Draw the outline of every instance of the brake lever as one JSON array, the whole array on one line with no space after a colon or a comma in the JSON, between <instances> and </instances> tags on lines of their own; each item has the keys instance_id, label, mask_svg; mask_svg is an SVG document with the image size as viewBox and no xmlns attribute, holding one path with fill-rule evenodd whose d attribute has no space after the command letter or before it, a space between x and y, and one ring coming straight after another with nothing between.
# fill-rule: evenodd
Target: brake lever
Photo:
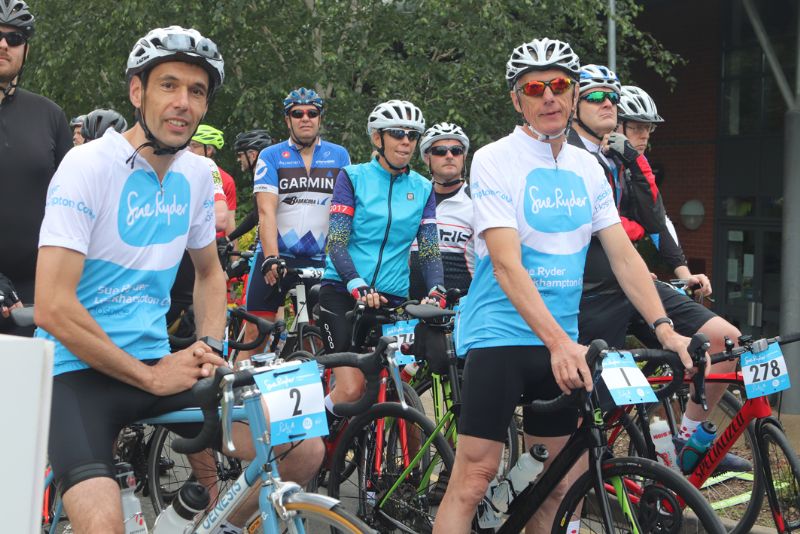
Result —
<instances>
[{"instance_id":1,"label":"brake lever","mask_svg":"<svg viewBox=\"0 0 800 534\"><path fill-rule=\"evenodd\" d=\"M691 378L694 385L694 390L692 394L692 401L702 406L705 412L708 408L705 392L705 372L707 361L705 355L706 351L710 348L710 343L707 337L701 333L697 333L693 336L688 349L697 370L696 374Z\"/></svg>"},{"instance_id":2,"label":"brake lever","mask_svg":"<svg viewBox=\"0 0 800 534\"><path fill-rule=\"evenodd\" d=\"M395 385L402 409L408 409L408 406L405 400L404 392L402 384L403 384L400 374L399 366L396 360L396 353L398 350L398 344L395 337L395 340L387 346L386 353L386 359L392 379Z\"/></svg>"},{"instance_id":3,"label":"brake lever","mask_svg":"<svg viewBox=\"0 0 800 534\"><path fill-rule=\"evenodd\" d=\"M223 440L230 452L235 452L235 448L232 437L232 417L234 402L233 382L236 376L232 373L223 377L220 383L220 389L222 393L222 414Z\"/></svg>"}]
</instances>

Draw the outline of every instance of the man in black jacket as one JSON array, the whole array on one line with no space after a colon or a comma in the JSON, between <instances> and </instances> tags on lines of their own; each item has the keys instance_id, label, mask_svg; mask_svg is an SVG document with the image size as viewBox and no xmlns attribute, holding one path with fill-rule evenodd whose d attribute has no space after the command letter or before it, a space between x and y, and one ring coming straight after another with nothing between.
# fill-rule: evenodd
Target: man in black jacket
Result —
<instances>
[{"instance_id":1,"label":"man in black jacket","mask_svg":"<svg viewBox=\"0 0 800 534\"><path fill-rule=\"evenodd\" d=\"M39 231L45 208L47 187L64 154L72 147L71 133L63 110L48 99L20 88L19 84L28 50L28 44L34 32L34 18L25 2L21 0L0 0L0 163L0 198L4 199L4 207L0 212L0 288L4 298L0 307L0 333L31 335L33 329L18 329L8 318L10 308L32 303Z\"/></svg>"}]
</instances>

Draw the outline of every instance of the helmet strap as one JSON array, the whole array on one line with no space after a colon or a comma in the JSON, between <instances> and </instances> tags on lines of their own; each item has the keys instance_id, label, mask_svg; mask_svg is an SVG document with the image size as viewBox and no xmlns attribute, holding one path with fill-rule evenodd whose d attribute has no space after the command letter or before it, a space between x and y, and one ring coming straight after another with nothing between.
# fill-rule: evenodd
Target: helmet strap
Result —
<instances>
[{"instance_id":1,"label":"helmet strap","mask_svg":"<svg viewBox=\"0 0 800 534\"><path fill-rule=\"evenodd\" d=\"M572 122L575 115L575 110L571 111L564 129L559 134L545 134L535 129L528 121L525 117L523 112L521 111L519 113L525 126L536 139L541 142L545 142L567 136L571 127ZM517 87L515 90L518 97L518 101L520 106L520 111L522 108L522 102L519 88ZM573 86L573 99L575 90Z\"/></svg>"},{"instance_id":2,"label":"helmet strap","mask_svg":"<svg viewBox=\"0 0 800 534\"><path fill-rule=\"evenodd\" d=\"M13 97L13 93L19 83L21 79L24 68L28 50L28 43L26 39L25 46L23 52L23 56L21 65L19 70L14 78L8 83L7 87L3 89L3 98L2 102L10 101Z\"/></svg>"},{"instance_id":3,"label":"helmet strap","mask_svg":"<svg viewBox=\"0 0 800 534\"><path fill-rule=\"evenodd\" d=\"M176 147L167 146L160 142L149 129L144 118L144 110L145 92L147 81L147 73L145 72L140 75L142 86L142 97L140 107L135 110L135 120L141 125L147 141L141 144L126 161L133 168L137 154L143 149L149 147L153 149L153 154L157 156L168 155L173 155L187 147L192 138L195 134L196 130L183 145Z\"/></svg>"},{"instance_id":4,"label":"helmet strap","mask_svg":"<svg viewBox=\"0 0 800 534\"><path fill-rule=\"evenodd\" d=\"M378 153L380 158L382 158L391 169L400 172L402 172L408 169L408 165L401 167L396 166L389 161L385 154L384 139L384 134L382 130L380 132L379 130L380 136L381 145L376 149Z\"/></svg>"}]
</instances>

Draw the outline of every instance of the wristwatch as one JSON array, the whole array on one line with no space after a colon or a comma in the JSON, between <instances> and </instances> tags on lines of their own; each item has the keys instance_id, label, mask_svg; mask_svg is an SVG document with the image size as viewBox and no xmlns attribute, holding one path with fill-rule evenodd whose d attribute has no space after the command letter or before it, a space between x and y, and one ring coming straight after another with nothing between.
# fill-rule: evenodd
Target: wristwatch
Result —
<instances>
[{"instance_id":1,"label":"wristwatch","mask_svg":"<svg viewBox=\"0 0 800 534\"><path fill-rule=\"evenodd\" d=\"M653 322L650 326L651 330L655 331L658 326L662 324L668 324L674 331L674 326L673 322L670 318L665 316L658 319Z\"/></svg>"},{"instance_id":2,"label":"wristwatch","mask_svg":"<svg viewBox=\"0 0 800 534\"><path fill-rule=\"evenodd\" d=\"M201 341L208 345L213 351L220 355L224 354L223 353L223 345L221 341L213 337L209 336L205 336L199 339Z\"/></svg>"}]
</instances>

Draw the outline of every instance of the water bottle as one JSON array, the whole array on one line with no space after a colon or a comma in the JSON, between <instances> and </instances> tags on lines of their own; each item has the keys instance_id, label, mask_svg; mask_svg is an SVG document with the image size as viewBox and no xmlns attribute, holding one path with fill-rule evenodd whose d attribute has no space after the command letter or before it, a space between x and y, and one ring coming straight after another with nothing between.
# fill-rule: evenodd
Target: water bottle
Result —
<instances>
[{"instance_id":1,"label":"water bottle","mask_svg":"<svg viewBox=\"0 0 800 534\"><path fill-rule=\"evenodd\" d=\"M714 439L717 429L713 422L705 421L697 428L681 451L679 457L679 464L684 474L687 474L693 471L710 447Z\"/></svg>"},{"instance_id":2,"label":"water bottle","mask_svg":"<svg viewBox=\"0 0 800 534\"><path fill-rule=\"evenodd\" d=\"M671 432L667 421L656 418L650 424L650 431L657 457L658 462L676 471L680 472L677 455Z\"/></svg>"},{"instance_id":3,"label":"water bottle","mask_svg":"<svg viewBox=\"0 0 800 534\"><path fill-rule=\"evenodd\" d=\"M275 350L275 353L282 356L282 350L286 342L288 335L285 329L280 332L278 343Z\"/></svg>"},{"instance_id":4,"label":"water bottle","mask_svg":"<svg viewBox=\"0 0 800 534\"><path fill-rule=\"evenodd\" d=\"M401 372L401 379L405 382L409 382L415 375L419 369L419 364L415 361L407 365L406 364Z\"/></svg>"},{"instance_id":5,"label":"water bottle","mask_svg":"<svg viewBox=\"0 0 800 534\"><path fill-rule=\"evenodd\" d=\"M187 482L180 490L178 495L167 509L160 513L155 522L153 534L181 534L190 532L194 526L194 519L196 515L206 509L210 500L207 489L199 483L193 482Z\"/></svg>"},{"instance_id":6,"label":"water bottle","mask_svg":"<svg viewBox=\"0 0 800 534\"><path fill-rule=\"evenodd\" d=\"M533 445L530 450L521 456L504 480L500 481L496 478L490 482L486 492L486 496L479 505L478 512L478 523L481 528L489 529L498 527L502 522L502 517L515 497L529 485L543 471L543 462L548 458L548 452L544 445Z\"/></svg>"},{"instance_id":7,"label":"water bottle","mask_svg":"<svg viewBox=\"0 0 800 534\"><path fill-rule=\"evenodd\" d=\"M124 462L120 462L115 465L116 474L116 478L121 490L121 497L123 517L125 528L125 534L147 534L148 531L141 508L141 504L138 498L135 494L136 482L131 465Z\"/></svg>"}]
</instances>

